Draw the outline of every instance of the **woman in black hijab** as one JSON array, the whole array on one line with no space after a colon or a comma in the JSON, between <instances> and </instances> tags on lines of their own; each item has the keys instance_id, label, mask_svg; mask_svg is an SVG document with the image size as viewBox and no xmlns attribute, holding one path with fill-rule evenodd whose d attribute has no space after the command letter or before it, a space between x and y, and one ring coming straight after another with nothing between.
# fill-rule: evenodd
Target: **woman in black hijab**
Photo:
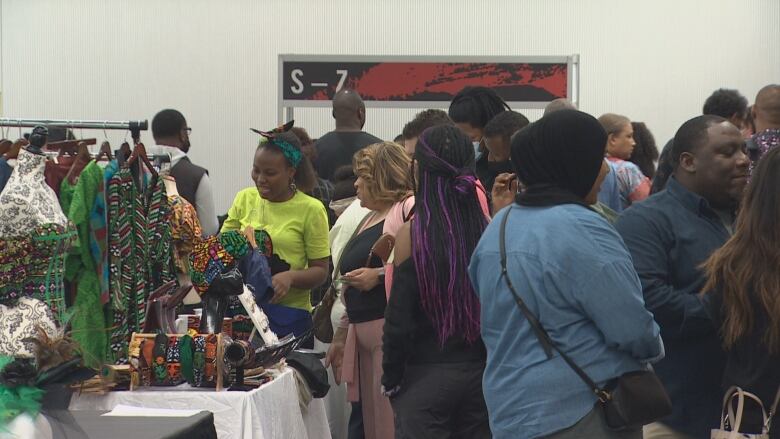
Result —
<instances>
[{"instance_id":1,"label":"woman in black hijab","mask_svg":"<svg viewBox=\"0 0 780 439\"><path fill-rule=\"evenodd\" d=\"M585 113L573 110L564 110L548 115L516 135L511 145L511 157L516 169L518 178L527 189L517 197L517 204L529 206L551 206L559 204L579 204L587 206L594 204L601 184L609 169L603 159L606 142L606 134L593 117Z\"/></svg>"},{"instance_id":2,"label":"woman in black hijab","mask_svg":"<svg viewBox=\"0 0 780 439\"><path fill-rule=\"evenodd\" d=\"M601 182L609 169L603 159L607 136L598 121L585 113L569 110L551 113L517 134L511 144L511 156L519 180L527 189L516 197L516 202L498 213L486 230L471 259L469 273L481 302L481 334L488 352L483 388L494 438L632 438L642 438L641 428L618 432L608 429L596 404L596 395L554 351L548 355L516 302L508 280L558 348L564 352L600 386L624 373L641 369L644 363L662 358L663 352L658 326L645 308L640 284L628 252L616 231L588 205L595 203ZM506 248L502 259L501 240ZM503 258L507 269L501 270Z\"/></svg>"}]
</instances>

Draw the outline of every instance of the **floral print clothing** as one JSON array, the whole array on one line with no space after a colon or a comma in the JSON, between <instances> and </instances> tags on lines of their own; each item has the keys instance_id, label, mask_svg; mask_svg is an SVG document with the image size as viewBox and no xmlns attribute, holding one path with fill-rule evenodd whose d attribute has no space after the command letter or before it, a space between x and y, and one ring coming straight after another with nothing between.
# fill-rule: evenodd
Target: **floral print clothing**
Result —
<instances>
[{"instance_id":1,"label":"floral print clothing","mask_svg":"<svg viewBox=\"0 0 780 439\"><path fill-rule=\"evenodd\" d=\"M749 151L751 158L750 171L751 175L760 158L762 157L771 150L780 146L780 129L768 129L756 134L752 138L753 145L749 145ZM750 146L754 146L752 152Z\"/></svg>"},{"instance_id":2,"label":"floral print clothing","mask_svg":"<svg viewBox=\"0 0 780 439\"><path fill-rule=\"evenodd\" d=\"M635 202L641 201L647 198L650 194L651 182L634 163L613 157L606 157L614 166L611 168L615 170L622 204L624 209L628 207Z\"/></svg>"}]
</instances>

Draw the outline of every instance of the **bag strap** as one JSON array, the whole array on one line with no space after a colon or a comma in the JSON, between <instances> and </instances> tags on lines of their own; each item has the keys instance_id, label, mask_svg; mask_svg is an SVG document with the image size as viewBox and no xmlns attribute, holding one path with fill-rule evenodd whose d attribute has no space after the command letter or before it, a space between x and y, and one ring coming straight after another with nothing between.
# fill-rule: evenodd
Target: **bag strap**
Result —
<instances>
[{"instance_id":1,"label":"bag strap","mask_svg":"<svg viewBox=\"0 0 780 439\"><path fill-rule=\"evenodd\" d=\"M737 386L732 386L725 392L722 407L720 430L726 430L726 422L727 420L731 423L729 412L729 404L735 392L738 388Z\"/></svg>"},{"instance_id":2,"label":"bag strap","mask_svg":"<svg viewBox=\"0 0 780 439\"><path fill-rule=\"evenodd\" d=\"M349 245L360 232L362 228L373 214L373 212L368 212L365 216L360 222L355 229L349 239L344 246L343 249L346 249ZM342 275L339 274L341 265L342 259L344 252L342 251L339 256L338 260L334 265L334 273L337 273L336 278L338 278Z\"/></svg>"},{"instance_id":3,"label":"bag strap","mask_svg":"<svg viewBox=\"0 0 780 439\"><path fill-rule=\"evenodd\" d=\"M537 338L542 346L548 358L552 358L552 350L555 350L567 364L579 377L596 395L602 403L610 399L611 395L606 391L600 388L571 358L558 348L539 322L516 291L508 275L507 266L507 259L505 237L506 227L510 213L515 206L511 206L505 213L501 223L499 238L499 244L501 268L501 274L514 298L517 305L528 321Z\"/></svg>"},{"instance_id":4,"label":"bag strap","mask_svg":"<svg viewBox=\"0 0 780 439\"><path fill-rule=\"evenodd\" d=\"M401 207L401 211L404 223L409 222L412 218L415 212L416 208L416 203L413 204L408 213L404 213L403 210L407 202L411 197L411 196L404 198L404 200L400 202L402 203Z\"/></svg>"},{"instance_id":5,"label":"bag strap","mask_svg":"<svg viewBox=\"0 0 780 439\"><path fill-rule=\"evenodd\" d=\"M767 434L770 430L772 425L772 419L776 412L778 405L780 402L780 386L778 386L778 389L771 407L770 408L765 426Z\"/></svg>"},{"instance_id":6,"label":"bag strap","mask_svg":"<svg viewBox=\"0 0 780 439\"><path fill-rule=\"evenodd\" d=\"M736 389L728 396L727 405L727 416L730 426L731 436L735 437L739 437L744 410L745 402L746 397L751 399L757 403L761 407L763 419L763 425L766 425L767 419L766 411L765 411L760 399L753 394L745 391L738 387L732 387L732 389ZM735 412L732 402L735 397L737 398L737 407ZM765 427L762 433L766 433Z\"/></svg>"},{"instance_id":7,"label":"bag strap","mask_svg":"<svg viewBox=\"0 0 780 439\"><path fill-rule=\"evenodd\" d=\"M779 386L772 405L768 413L765 409L763 403L757 396L736 386L731 386L724 395L722 415L721 418L721 430L725 430L726 426L726 420L729 420L729 427L732 432L739 432L744 408L744 398L747 397L754 400L762 408L763 422L763 434L768 434L771 428L773 415L775 412L780 401L780 386ZM736 414L731 403L735 397L739 398L738 399Z\"/></svg>"}]
</instances>

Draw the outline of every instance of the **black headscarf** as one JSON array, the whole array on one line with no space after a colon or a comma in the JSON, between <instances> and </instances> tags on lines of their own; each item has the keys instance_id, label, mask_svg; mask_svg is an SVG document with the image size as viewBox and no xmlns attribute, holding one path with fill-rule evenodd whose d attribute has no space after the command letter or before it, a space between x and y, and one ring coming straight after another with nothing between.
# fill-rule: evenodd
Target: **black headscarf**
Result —
<instances>
[{"instance_id":1,"label":"black headscarf","mask_svg":"<svg viewBox=\"0 0 780 439\"><path fill-rule=\"evenodd\" d=\"M583 112L572 110L562 110L550 114L520 131L513 139L511 145L511 158L515 166L518 178L526 187L525 191L517 195L516 202L521 205L530 206L550 206L562 204L579 204L587 207L585 200L598 176L604 157L607 140L607 134L597 119Z\"/></svg>"}]
</instances>

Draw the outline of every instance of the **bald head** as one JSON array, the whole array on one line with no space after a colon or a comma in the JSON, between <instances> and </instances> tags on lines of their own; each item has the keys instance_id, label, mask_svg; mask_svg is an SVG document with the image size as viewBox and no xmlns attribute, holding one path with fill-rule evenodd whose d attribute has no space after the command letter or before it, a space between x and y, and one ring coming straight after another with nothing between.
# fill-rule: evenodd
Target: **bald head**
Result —
<instances>
[{"instance_id":1,"label":"bald head","mask_svg":"<svg viewBox=\"0 0 780 439\"><path fill-rule=\"evenodd\" d=\"M757 133L769 129L780 129L780 85L776 84L770 84L761 89L757 95L753 109L754 119Z\"/></svg>"},{"instance_id":2,"label":"bald head","mask_svg":"<svg viewBox=\"0 0 780 439\"><path fill-rule=\"evenodd\" d=\"M333 109L332 113L336 123L336 130L346 131L353 130L361 130L365 122L365 106L361 97L356 91L348 89L343 89L337 92L332 101Z\"/></svg>"},{"instance_id":3,"label":"bald head","mask_svg":"<svg viewBox=\"0 0 780 439\"><path fill-rule=\"evenodd\" d=\"M552 101L546 106L543 115L545 116L551 113L562 110L577 110L577 107L567 99L563 98L559 98Z\"/></svg>"}]
</instances>

